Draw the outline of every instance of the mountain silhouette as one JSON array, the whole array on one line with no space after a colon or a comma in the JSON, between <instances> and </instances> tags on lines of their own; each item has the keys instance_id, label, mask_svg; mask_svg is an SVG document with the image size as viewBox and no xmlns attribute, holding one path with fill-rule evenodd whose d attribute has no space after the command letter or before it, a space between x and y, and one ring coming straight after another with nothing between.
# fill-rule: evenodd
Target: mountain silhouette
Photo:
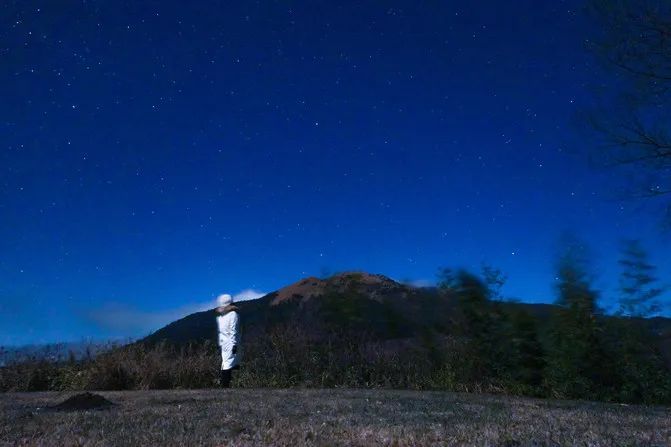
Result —
<instances>
[{"instance_id":1,"label":"mountain silhouette","mask_svg":"<svg viewBox=\"0 0 671 447\"><path fill-rule=\"evenodd\" d=\"M438 324L440 319L425 318L435 312L428 312L430 307L434 310L450 307L439 299L438 294L433 290L416 288L399 283L385 276L359 272L347 272L324 279L309 277L257 299L235 303L239 308L245 338L258 336L273 325L289 323L302 326L317 334L324 329L337 327L347 330L366 330L382 338L413 336L419 324ZM189 315L158 330L140 342L152 344L163 341L176 344L208 340L215 341L215 310L211 309Z\"/></svg>"},{"instance_id":2,"label":"mountain silhouette","mask_svg":"<svg viewBox=\"0 0 671 447\"><path fill-rule=\"evenodd\" d=\"M291 325L315 336L335 331L343 331L356 334L361 333L383 340L398 339L417 339L429 331L437 333L449 333L454 323L456 302L433 288L419 288L397 282L383 275L360 272L345 272L325 279L308 277L255 300L237 302L242 323L243 343L267 335L269 328L280 325ZM162 342L178 345L205 341L216 342L215 309L191 314L160 329L138 342L151 345ZM498 302L498 306L507 312L524 311L538 320L541 332L548 327L555 305L508 302ZM644 321L656 336L668 363L671 364L671 319L656 317Z\"/></svg>"}]
</instances>

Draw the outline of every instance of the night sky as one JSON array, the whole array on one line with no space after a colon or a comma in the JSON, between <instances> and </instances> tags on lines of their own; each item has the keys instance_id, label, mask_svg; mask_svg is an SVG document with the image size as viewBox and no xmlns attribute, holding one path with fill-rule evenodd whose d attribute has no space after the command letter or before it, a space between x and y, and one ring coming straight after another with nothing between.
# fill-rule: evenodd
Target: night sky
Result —
<instances>
[{"instance_id":1,"label":"night sky","mask_svg":"<svg viewBox=\"0 0 671 447\"><path fill-rule=\"evenodd\" d=\"M671 264L664 256L670 237L661 233L658 216L633 203L615 200L621 181L611 172L591 168L575 116L592 102L594 87L609 83L607 73L585 46L594 31L577 1L258 1L11 1L0 6L0 345L142 335L192 311L209 307L217 293L266 293L307 276L359 269L418 284L434 284L440 266L479 268L483 261L500 268L509 276L504 295L531 302L554 301L554 261L561 233L571 230L588 242L604 306L615 297L619 240L639 237L667 278Z\"/></svg>"}]
</instances>

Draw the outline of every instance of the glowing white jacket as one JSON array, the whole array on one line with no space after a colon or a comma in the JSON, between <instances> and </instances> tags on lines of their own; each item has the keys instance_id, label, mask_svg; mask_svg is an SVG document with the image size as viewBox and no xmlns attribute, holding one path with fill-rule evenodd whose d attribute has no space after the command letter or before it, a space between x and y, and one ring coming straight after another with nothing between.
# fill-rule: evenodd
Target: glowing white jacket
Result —
<instances>
[{"instance_id":1,"label":"glowing white jacket","mask_svg":"<svg viewBox=\"0 0 671 447\"><path fill-rule=\"evenodd\" d=\"M222 370L228 370L238 365L240 357L240 344L239 317L237 312L237 308L233 306L229 306L229 310L224 314L217 316L218 336L218 342L221 349L222 362L221 367Z\"/></svg>"}]
</instances>

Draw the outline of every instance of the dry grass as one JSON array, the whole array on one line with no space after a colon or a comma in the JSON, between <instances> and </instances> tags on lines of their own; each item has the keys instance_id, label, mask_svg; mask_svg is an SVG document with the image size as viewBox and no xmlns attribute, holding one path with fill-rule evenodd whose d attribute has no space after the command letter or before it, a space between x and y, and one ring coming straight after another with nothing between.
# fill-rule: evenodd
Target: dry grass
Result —
<instances>
[{"instance_id":1,"label":"dry grass","mask_svg":"<svg viewBox=\"0 0 671 447\"><path fill-rule=\"evenodd\" d=\"M92 446L115 445L287 445L488 445L515 446L578 445L582 446L671 445L671 409L663 407L630 406L584 402L555 401L472 394L383 390L234 389L230 390L135 391L101 392L105 397L117 404L110 409L84 412L57 412L46 408L64 400L73 393L9 393L0 395L0 445L83 445Z\"/></svg>"}]
</instances>

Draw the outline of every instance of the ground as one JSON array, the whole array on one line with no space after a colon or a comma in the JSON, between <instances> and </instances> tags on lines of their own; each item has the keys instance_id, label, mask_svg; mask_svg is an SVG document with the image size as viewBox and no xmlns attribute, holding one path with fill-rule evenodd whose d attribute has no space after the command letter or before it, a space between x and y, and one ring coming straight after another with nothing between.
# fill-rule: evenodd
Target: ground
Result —
<instances>
[{"instance_id":1,"label":"ground","mask_svg":"<svg viewBox=\"0 0 671 447\"><path fill-rule=\"evenodd\" d=\"M384 390L323 390L217 389L203 390L102 392L98 393L114 404L98 410L58 411L52 408L77 393L0 393L0 445L83 445L92 446L115 445L241 445L399 445L574 446L671 445L671 408L530 399L488 395Z\"/></svg>"}]
</instances>

